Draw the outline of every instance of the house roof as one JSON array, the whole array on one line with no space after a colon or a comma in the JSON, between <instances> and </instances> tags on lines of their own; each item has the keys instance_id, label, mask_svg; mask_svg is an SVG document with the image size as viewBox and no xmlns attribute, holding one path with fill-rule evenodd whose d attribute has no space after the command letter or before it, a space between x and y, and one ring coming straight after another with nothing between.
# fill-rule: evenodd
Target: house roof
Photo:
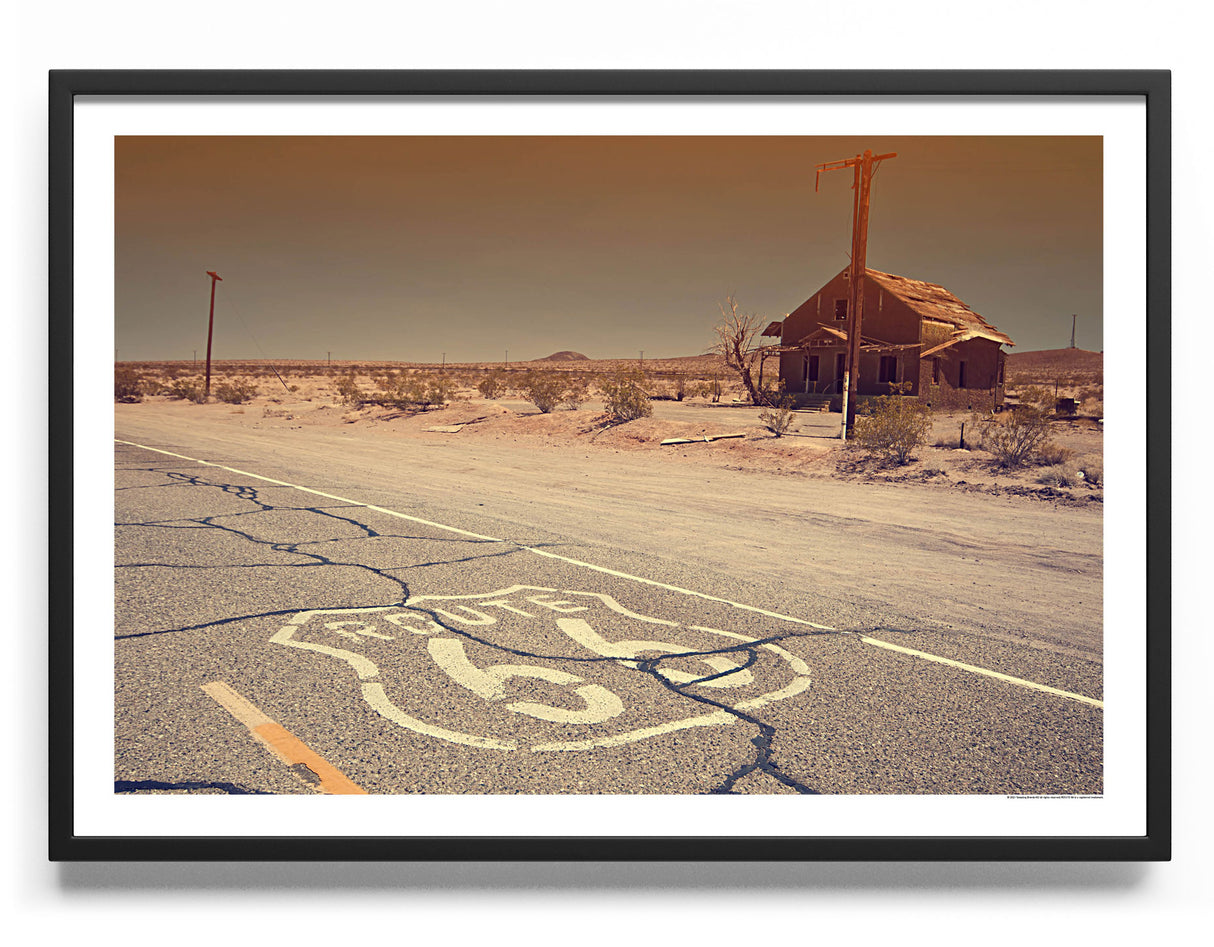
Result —
<instances>
[{"instance_id":1,"label":"house roof","mask_svg":"<svg viewBox=\"0 0 1214 947\"><path fill-rule=\"evenodd\" d=\"M1008 345L1015 345L1010 337L993 326L942 286L924 281L911 279L866 268L866 276L872 279L884 290L895 296L923 318L946 322L965 332L966 338L984 338ZM959 337L949 342L965 341Z\"/></svg>"},{"instance_id":2,"label":"house roof","mask_svg":"<svg viewBox=\"0 0 1214 947\"><path fill-rule=\"evenodd\" d=\"M992 339L990 335L974 331L966 331L962 330L955 333L952 338L921 353L921 357L928 357L942 350L960 342L964 342L976 338L986 338L995 341L1000 341L997 339ZM1015 344L1013 343L1002 343L1005 344Z\"/></svg>"},{"instance_id":3,"label":"house roof","mask_svg":"<svg viewBox=\"0 0 1214 947\"><path fill-rule=\"evenodd\" d=\"M778 320L770 323L762 333L760 337L781 337L783 329L783 320Z\"/></svg>"}]
</instances>

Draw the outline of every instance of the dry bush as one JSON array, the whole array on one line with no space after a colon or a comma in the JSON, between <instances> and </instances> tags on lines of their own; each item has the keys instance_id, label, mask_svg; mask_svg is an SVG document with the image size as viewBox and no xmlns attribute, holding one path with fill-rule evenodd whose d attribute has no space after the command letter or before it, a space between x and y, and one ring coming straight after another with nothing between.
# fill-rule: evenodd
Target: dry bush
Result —
<instances>
[{"instance_id":1,"label":"dry bush","mask_svg":"<svg viewBox=\"0 0 1214 947\"><path fill-rule=\"evenodd\" d=\"M930 416L925 406L917 400L892 395L875 398L870 415L856 419L855 442L871 456L876 456L903 466L908 463L915 448L922 445L926 440L931 424Z\"/></svg>"},{"instance_id":2,"label":"dry bush","mask_svg":"<svg viewBox=\"0 0 1214 947\"><path fill-rule=\"evenodd\" d=\"M196 380L187 378L173 381L166 392L168 398L193 401L202 404L206 399L205 388Z\"/></svg>"},{"instance_id":3,"label":"dry bush","mask_svg":"<svg viewBox=\"0 0 1214 947\"><path fill-rule=\"evenodd\" d=\"M231 404L243 404L252 400L258 392L258 388L245 380L236 379L230 382L224 382L217 385L215 389L215 395L220 402Z\"/></svg>"},{"instance_id":4,"label":"dry bush","mask_svg":"<svg viewBox=\"0 0 1214 947\"><path fill-rule=\"evenodd\" d=\"M1080 468L1086 481L1093 486L1101 486L1103 483L1103 464L1101 458L1089 458L1084 460Z\"/></svg>"},{"instance_id":5,"label":"dry bush","mask_svg":"<svg viewBox=\"0 0 1214 947\"><path fill-rule=\"evenodd\" d=\"M374 380L379 386L378 390L362 399L392 406L403 410L418 409L424 410L432 406L442 406L455 395L455 384L444 375L427 375L423 373L408 371L395 372L389 371Z\"/></svg>"},{"instance_id":6,"label":"dry bush","mask_svg":"<svg viewBox=\"0 0 1214 947\"><path fill-rule=\"evenodd\" d=\"M758 416L761 423L778 438L787 433L791 426L794 416L791 399L785 398L777 406L767 408L760 412Z\"/></svg>"},{"instance_id":7,"label":"dry bush","mask_svg":"<svg viewBox=\"0 0 1214 947\"><path fill-rule=\"evenodd\" d=\"M1069 464L1074 456L1074 451L1050 441L1046 441L1038 447L1036 454L1039 462L1046 465L1055 466Z\"/></svg>"},{"instance_id":8,"label":"dry bush","mask_svg":"<svg viewBox=\"0 0 1214 947\"><path fill-rule=\"evenodd\" d=\"M784 392L784 384L782 380L776 389L764 393L770 406L759 412L758 419L777 438L781 437L790 429L794 416L793 408L794 400Z\"/></svg>"},{"instance_id":9,"label":"dry bush","mask_svg":"<svg viewBox=\"0 0 1214 947\"><path fill-rule=\"evenodd\" d=\"M141 378L138 373L131 369L124 368L115 370L115 401L119 403L138 403L142 401L144 391Z\"/></svg>"},{"instance_id":10,"label":"dry bush","mask_svg":"<svg viewBox=\"0 0 1214 947\"><path fill-rule=\"evenodd\" d=\"M1080 402L1079 409L1079 413L1086 416L1093 417L1103 417L1103 403L1102 399L1090 398L1085 398Z\"/></svg>"},{"instance_id":11,"label":"dry bush","mask_svg":"<svg viewBox=\"0 0 1214 947\"><path fill-rule=\"evenodd\" d=\"M530 370L524 374L517 387L521 396L538 408L541 413L549 413L563 401L566 391L566 382L559 372Z\"/></svg>"},{"instance_id":12,"label":"dry bush","mask_svg":"<svg viewBox=\"0 0 1214 947\"><path fill-rule=\"evenodd\" d=\"M1013 410L1004 412L980 427L978 445L984 450L992 454L998 467L1015 468L1028 464L1045 444L1049 433L1049 417L1038 407L1026 406Z\"/></svg>"},{"instance_id":13,"label":"dry bush","mask_svg":"<svg viewBox=\"0 0 1214 947\"><path fill-rule=\"evenodd\" d=\"M613 378L600 382L599 387L605 401L607 410L616 421L629 421L652 415L652 404L644 386L644 379L640 372L634 371L630 372L624 371L616 374Z\"/></svg>"},{"instance_id":14,"label":"dry bush","mask_svg":"<svg viewBox=\"0 0 1214 947\"><path fill-rule=\"evenodd\" d=\"M578 410L582 404L589 400L590 394L587 380L581 376L571 376L567 381L560 403L571 410Z\"/></svg>"},{"instance_id":15,"label":"dry bush","mask_svg":"<svg viewBox=\"0 0 1214 947\"><path fill-rule=\"evenodd\" d=\"M349 374L339 377L335 384L335 388L343 404L349 405L358 403L364 399L365 395L364 391L359 387L355 373L352 370Z\"/></svg>"},{"instance_id":16,"label":"dry bush","mask_svg":"<svg viewBox=\"0 0 1214 947\"><path fill-rule=\"evenodd\" d=\"M494 399L505 394L508 389L504 373L500 370L494 368L474 386L485 399Z\"/></svg>"},{"instance_id":17,"label":"dry bush","mask_svg":"<svg viewBox=\"0 0 1214 947\"><path fill-rule=\"evenodd\" d=\"M1062 463L1048 467L1038 475L1037 479L1039 483L1060 487L1069 487L1079 485L1085 479L1085 475L1072 464L1068 463Z\"/></svg>"}]
</instances>

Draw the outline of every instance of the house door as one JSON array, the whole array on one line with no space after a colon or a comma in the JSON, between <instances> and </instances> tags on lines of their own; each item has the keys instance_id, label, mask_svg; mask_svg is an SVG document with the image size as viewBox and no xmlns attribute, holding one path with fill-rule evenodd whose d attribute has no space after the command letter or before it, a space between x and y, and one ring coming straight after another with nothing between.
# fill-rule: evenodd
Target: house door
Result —
<instances>
[{"instance_id":1,"label":"house door","mask_svg":"<svg viewBox=\"0 0 1214 947\"><path fill-rule=\"evenodd\" d=\"M816 391L819 371L819 355L805 355L803 362L804 393L809 393L813 384Z\"/></svg>"},{"instance_id":2,"label":"house door","mask_svg":"<svg viewBox=\"0 0 1214 947\"><path fill-rule=\"evenodd\" d=\"M846 366L846 352L841 352L836 354L835 389L835 393L843 393L843 383Z\"/></svg>"}]
</instances>

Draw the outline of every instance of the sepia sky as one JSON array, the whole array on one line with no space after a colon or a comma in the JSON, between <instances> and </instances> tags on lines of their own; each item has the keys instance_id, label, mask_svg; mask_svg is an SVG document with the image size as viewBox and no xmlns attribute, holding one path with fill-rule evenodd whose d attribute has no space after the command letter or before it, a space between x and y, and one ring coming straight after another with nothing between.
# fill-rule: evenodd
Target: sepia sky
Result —
<instances>
[{"instance_id":1,"label":"sepia sky","mask_svg":"<svg viewBox=\"0 0 1214 947\"><path fill-rule=\"evenodd\" d=\"M898 152L874 176L868 248L869 267L941 284L1017 342L1014 352L1067 347L1075 313L1079 348L1102 351L1102 144L1100 138L950 137L120 137L115 139L116 345L121 360L187 359L205 356L211 270L218 270L214 347L215 358L377 359L440 362L526 360L568 349L596 358L698 355L711 347L719 302L732 292L744 311L781 319L847 265L851 238L852 171L827 171L814 192L815 166L863 152Z\"/></svg>"}]
</instances>

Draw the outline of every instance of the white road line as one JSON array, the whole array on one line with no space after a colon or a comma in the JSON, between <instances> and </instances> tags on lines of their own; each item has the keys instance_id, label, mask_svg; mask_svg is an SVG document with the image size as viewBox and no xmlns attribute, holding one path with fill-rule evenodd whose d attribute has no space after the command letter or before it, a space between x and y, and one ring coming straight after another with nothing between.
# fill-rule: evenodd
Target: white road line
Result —
<instances>
[{"instance_id":1,"label":"white road line","mask_svg":"<svg viewBox=\"0 0 1214 947\"><path fill-rule=\"evenodd\" d=\"M231 467L116 438L115 442L244 476L381 513L437 529L489 542L509 543L524 551L627 580L730 606L746 611L826 631L837 630L831 627L719 597L619 571L510 541L475 533L384 508ZM859 640L872 646L903 653L1012 684L1073 700L1103 709L1103 702L1086 696L1057 689L925 652L906 648L857 634Z\"/></svg>"},{"instance_id":2,"label":"white road line","mask_svg":"<svg viewBox=\"0 0 1214 947\"><path fill-rule=\"evenodd\" d=\"M1103 709L1102 701L1000 673L924 652L860 635L860 640L867 644L956 668L985 675L1015 685L1048 693L1094 706Z\"/></svg>"}]
</instances>

